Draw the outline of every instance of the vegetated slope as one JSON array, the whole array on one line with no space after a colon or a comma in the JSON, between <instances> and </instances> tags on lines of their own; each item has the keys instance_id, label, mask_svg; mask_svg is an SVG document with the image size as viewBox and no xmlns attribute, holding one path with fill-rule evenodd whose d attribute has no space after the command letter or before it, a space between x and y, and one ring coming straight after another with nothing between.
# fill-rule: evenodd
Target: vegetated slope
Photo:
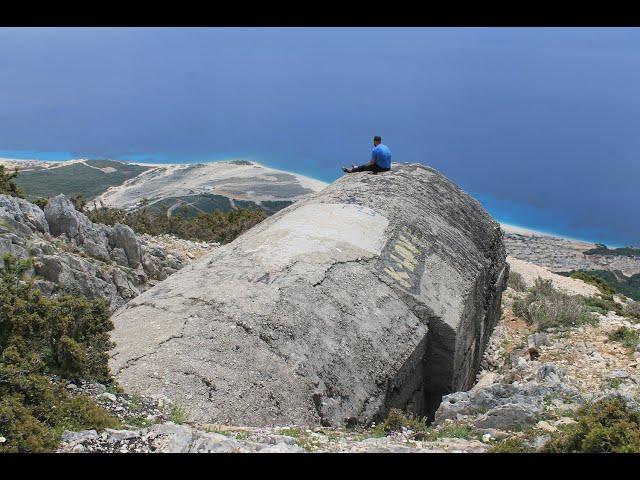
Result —
<instances>
[{"instance_id":1,"label":"vegetated slope","mask_svg":"<svg viewBox=\"0 0 640 480\"><path fill-rule=\"evenodd\" d=\"M109 190L100 196L97 201L109 207L121 208L128 211L140 208L144 199L151 206L161 202L170 208L177 204L187 203L189 210L201 210L208 214L215 209L226 209L247 206L258 206L270 214L289 203L298 200L325 187L326 183L303 176L266 167L255 162L243 161L222 161L205 164L193 164L160 166ZM219 197L224 197L229 201L224 201Z\"/></svg>"},{"instance_id":2,"label":"vegetated slope","mask_svg":"<svg viewBox=\"0 0 640 480\"><path fill-rule=\"evenodd\" d=\"M44 169L21 171L16 180L17 185L25 192L27 199L34 200L40 197L48 198L61 194L71 197L81 194L86 198L92 198L105 192L109 187L119 185L125 181L138 175L152 168L110 160L87 160L85 161L74 161L67 164L57 165Z\"/></svg>"},{"instance_id":3,"label":"vegetated slope","mask_svg":"<svg viewBox=\"0 0 640 480\"><path fill-rule=\"evenodd\" d=\"M604 244L596 244L595 248L584 251L584 255L593 255L616 256L623 256L640 257L640 248L630 247L632 246L610 249Z\"/></svg>"},{"instance_id":4,"label":"vegetated slope","mask_svg":"<svg viewBox=\"0 0 640 480\"><path fill-rule=\"evenodd\" d=\"M617 293L624 295L635 300L640 300L640 274L635 274L631 276L627 276L619 271L597 270L575 270L568 272L560 272L560 274L571 277L575 277L581 273L590 276L598 278L602 280Z\"/></svg>"},{"instance_id":5,"label":"vegetated slope","mask_svg":"<svg viewBox=\"0 0 640 480\"><path fill-rule=\"evenodd\" d=\"M144 205L133 211L125 211L121 209L103 206L83 211L93 222L107 225L124 224L132 228L136 233L156 235L169 234L188 240L194 240L221 243L227 243L239 235L264 219L267 215L264 210L256 208L250 209L245 208L233 209L226 211L214 210L211 214L198 211L193 215L189 215L188 204L183 204L178 208L169 209L161 202L152 206Z\"/></svg>"},{"instance_id":6,"label":"vegetated slope","mask_svg":"<svg viewBox=\"0 0 640 480\"><path fill-rule=\"evenodd\" d=\"M167 197L152 204L149 208L158 212L166 210L170 216L179 211L183 218L191 218L195 217L200 213L208 214L217 211L226 213L232 210L242 209L257 210L261 210L268 214L272 214L292 204L294 202L285 200L275 201L263 201L259 203L247 200L235 200L222 195L208 194L200 194L196 195L177 197Z\"/></svg>"},{"instance_id":7,"label":"vegetated slope","mask_svg":"<svg viewBox=\"0 0 640 480\"><path fill-rule=\"evenodd\" d=\"M85 159L54 163L21 162L5 160L1 163L11 170L15 167L21 168L16 183L24 192L27 199L49 198L61 194L74 198L80 196L92 206L91 200L96 199L96 203L131 211L137 209L145 199L152 208L159 210L166 206L169 214L180 207L183 216L193 217L200 213L224 212L243 208L263 211L268 215L274 213L299 199L324 187L325 183L303 176L265 167L255 162L245 161L229 161L200 164L153 166L138 165L115 160Z\"/></svg>"}]
</instances>

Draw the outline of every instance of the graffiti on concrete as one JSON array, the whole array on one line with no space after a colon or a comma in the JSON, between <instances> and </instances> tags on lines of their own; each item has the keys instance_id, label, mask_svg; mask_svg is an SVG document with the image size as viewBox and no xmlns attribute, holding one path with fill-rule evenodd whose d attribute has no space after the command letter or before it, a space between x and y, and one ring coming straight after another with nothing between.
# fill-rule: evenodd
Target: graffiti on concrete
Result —
<instances>
[{"instance_id":1,"label":"graffiti on concrete","mask_svg":"<svg viewBox=\"0 0 640 480\"><path fill-rule=\"evenodd\" d=\"M394 238L389 241L382 253L381 257L380 268L383 274L393 282L401 287L414 293L418 292L421 278L424 270L424 262L430 246L428 242L405 225Z\"/></svg>"}]
</instances>

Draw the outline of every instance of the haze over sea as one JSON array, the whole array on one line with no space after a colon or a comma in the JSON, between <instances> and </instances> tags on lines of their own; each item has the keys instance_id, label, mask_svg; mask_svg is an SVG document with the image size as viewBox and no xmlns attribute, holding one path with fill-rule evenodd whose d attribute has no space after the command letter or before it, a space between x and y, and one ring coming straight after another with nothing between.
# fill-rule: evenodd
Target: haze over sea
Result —
<instances>
[{"instance_id":1,"label":"haze over sea","mask_svg":"<svg viewBox=\"0 0 640 480\"><path fill-rule=\"evenodd\" d=\"M111 158L150 163L190 163L243 157L277 168L297 172L329 182L341 176L340 166L368 161L372 135L382 135L396 162L420 162L435 167L481 201L498 220L560 235L620 246L640 243L640 227L637 211L640 200L640 60L640 33L639 29L555 28L83 28L66 29L0 28L0 103L0 157L58 160L73 158Z\"/></svg>"}]
</instances>

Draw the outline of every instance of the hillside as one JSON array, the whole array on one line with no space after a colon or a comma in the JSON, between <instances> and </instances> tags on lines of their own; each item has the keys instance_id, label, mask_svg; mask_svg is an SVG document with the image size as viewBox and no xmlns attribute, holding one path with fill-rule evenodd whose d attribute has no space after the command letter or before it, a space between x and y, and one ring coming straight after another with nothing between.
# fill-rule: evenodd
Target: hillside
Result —
<instances>
[{"instance_id":1,"label":"hillside","mask_svg":"<svg viewBox=\"0 0 640 480\"><path fill-rule=\"evenodd\" d=\"M598 244L574 240L552 235L535 232L503 224L505 243L508 253L514 257L538 265L546 267L555 272L566 272L580 270L594 270L619 271L628 276L640 273L640 256L611 254L614 250L598 247Z\"/></svg>"},{"instance_id":2,"label":"hillside","mask_svg":"<svg viewBox=\"0 0 640 480\"><path fill-rule=\"evenodd\" d=\"M624 295L635 300L640 301L640 273L634 275L628 276L617 270L612 271L606 270L576 270L578 271L562 272L563 275L570 276L574 275L577 273L582 273L599 278L605 281L616 293Z\"/></svg>"},{"instance_id":3,"label":"hillside","mask_svg":"<svg viewBox=\"0 0 640 480\"><path fill-rule=\"evenodd\" d=\"M119 208L129 211L138 208L144 198L149 199L150 207L157 210L166 207L170 215L179 209L183 215L193 217L198 213L225 212L241 208L260 209L272 214L309 194L324 188L325 183L303 176L265 167L255 162L240 160L202 164L164 165L145 165L112 160L73 160L61 162L43 162L24 160L0 159L0 163L10 171L17 168L20 172L15 183L25 192L27 199L48 198L61 194L71 197L82 195L92 205L94 199L97 205Z\"/></svg>"},{"instance_id":4,"label":"hillside","mask_svg":"<svg viewBox=\"0 0 640 480\"><path fill-rule=\"evenodd\" d=\"M133 178L150 169L149 167L108 160L82 160L76 161L62 162L58 164L47 164L45 168L22 169L16 180L17 185L26 193L27 199L34 200L41 197L47 198L62 194L72 197L81 194L86 198L92 198L101 194L110 187L119 185L129 179Z\"/></svg>"},{"instance_id":5,"label":"hillside","mask_svg":"<svg viewBox=\"0 0 640 480\"><path fill-rule=\"evenodd\" d=\"M138 208L145 197L152 207L164 203L170 210L186 205L189 212L198 211L209 212L216 209L224 211L229 209L253 207L262 208L272 213L300 199L325 187L325 183L303 176L265 167L255 162L243 161L229 161L201 164L159 166L103 193L97 200L107 206L130 210Z\"/></svg>"}]
</instances>

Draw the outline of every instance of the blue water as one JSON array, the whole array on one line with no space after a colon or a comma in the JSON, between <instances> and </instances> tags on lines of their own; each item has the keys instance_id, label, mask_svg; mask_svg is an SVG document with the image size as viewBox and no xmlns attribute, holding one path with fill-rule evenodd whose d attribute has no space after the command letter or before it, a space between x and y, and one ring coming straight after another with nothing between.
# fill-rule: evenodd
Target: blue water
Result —
<instances>
[{"instance_id":1,"label":"blue water","mask_svg":"<svg viewBox=\"0 0 640 480\"><path fill-rule=\"evenodd\" d=\"M372 137L380 134L397 162L421 162L430 165L480 199L498 220L613 245L640 244L638 209L640 202L640 94L640 28L359 28L0 28L0 145L6 156L36 157L53 162L73 157L111 158L154 163L184 163L213 161L231 157L252 159L274 167L329 181L341 175L340 166L369 161Z\"/></svg>"},{"instance_id":2,"label":"blue water","mask_svg":"<svg viewBox=\"0 0 640 480\"><path fill-rule=\"evenodd\" d=\"M343 172L310 166L310 162L288 160L276 157L266 157L242 152L215 154L202 154L186 156L179 156L157 153L134 153L118 155L103 155L87 153L81 154L74 154L70 152L49 152L0 150L0 157L20 159L35 159L43 161L56 162L79 158L108 158L139 163L172 164L206 163L234 159L244 159L258 162L263 165L304 175L330 183L341 176ZM595 243L604 243L612 248L625 246L609 235L606 229L592 230L571 225L571 216L559 209L538 208L522 203L497 198L490 193L474 191L461 182L460 186L468 193L482 203L489 213L499 222L571 239Z\"/></svg>"}]
</instances>

